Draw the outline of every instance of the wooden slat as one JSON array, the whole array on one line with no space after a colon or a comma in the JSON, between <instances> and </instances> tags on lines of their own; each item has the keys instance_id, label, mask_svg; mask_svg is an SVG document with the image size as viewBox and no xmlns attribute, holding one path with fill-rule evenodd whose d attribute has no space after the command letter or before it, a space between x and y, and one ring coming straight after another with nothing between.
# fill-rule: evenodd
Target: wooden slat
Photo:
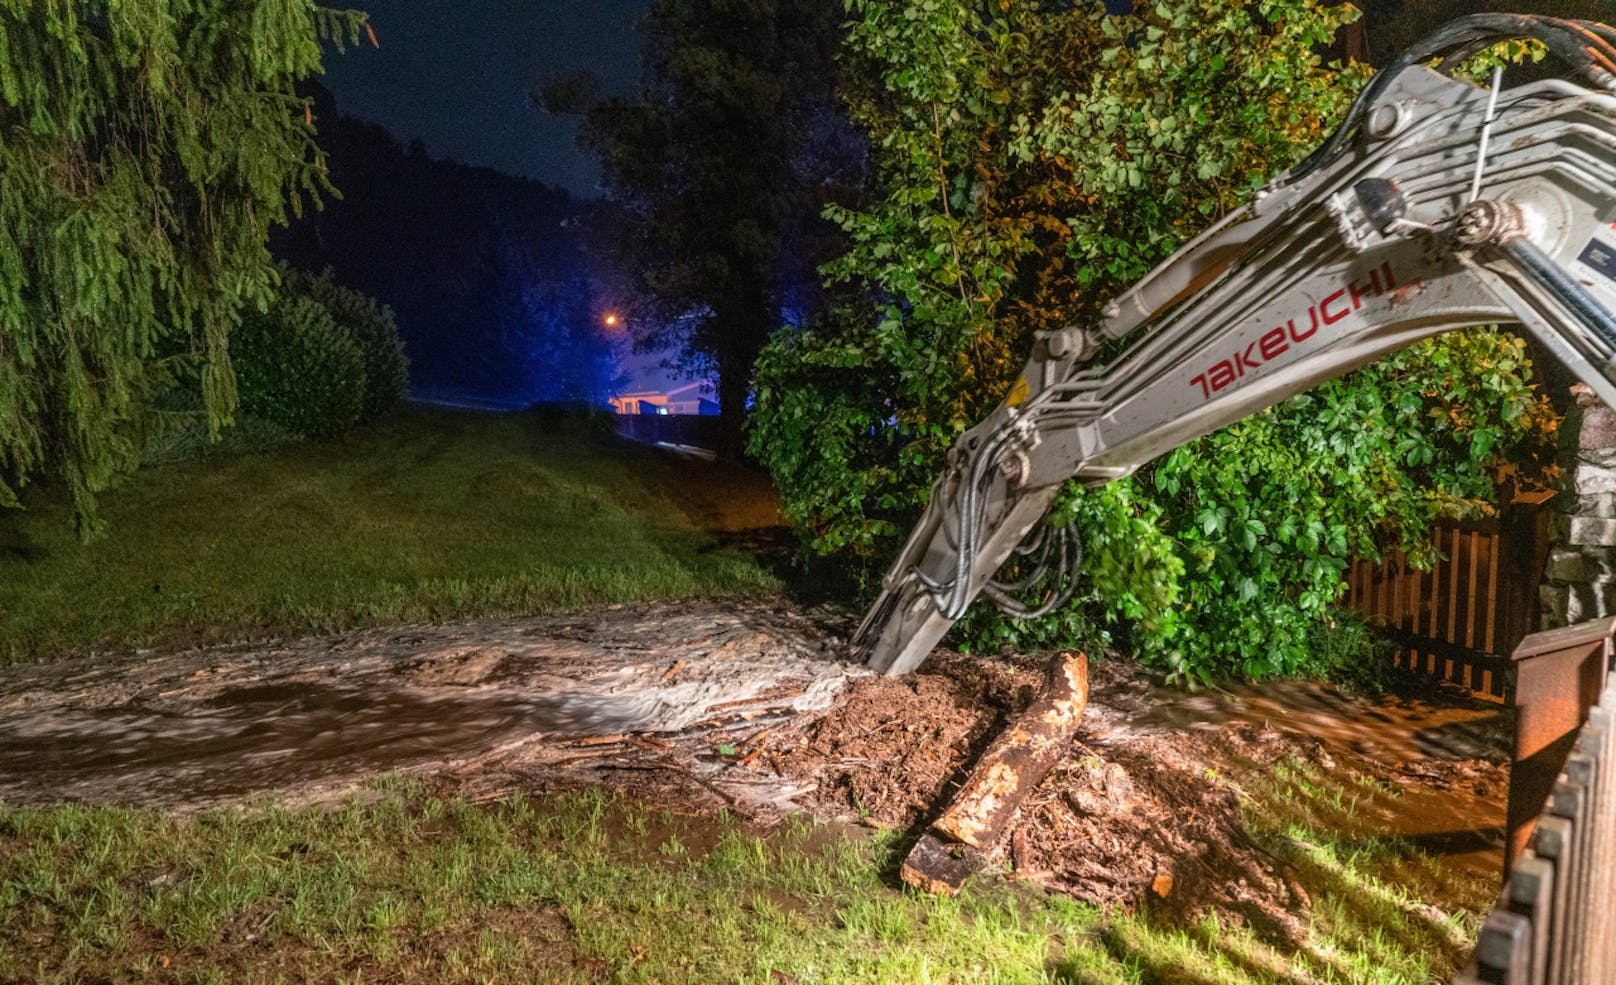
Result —
<instances>
[{"instance_id":1,"label":"wooden slat","mask_svg":"<svg viewBox=\"0 0 1616 985\"><path fill-rule=\"evenodd\" d=\"M1465 647L1474 648L1476 641L1476 613L1477 607L1475 603L1478 584L1479 551L1478 546L1479 534L1472 529L1468 539L1469 547L1468 586L1466 595L1467 607L1464 638Z\"/></svg>"},{"instance_id":2,"label":"wooden slat","mask_svg":"<svg viewBox=\"0 0 1616 985\"><path fill-rule=\"evenodd\" d=\"M1406 579L1406 558L1400 547L1395 553L1395 562L1389 584L1390 625L1399 629L1405 629L1403 607L1404 586Z\"/></svg>"},{"instance_id":3,"label":"wooden slat","mask_svg":"<svg viewBox=\"0 0 1616 985\"><path fill-rule=\"evenodd\" d=\"M1454 525L1451 544L1448 548L1448 637L1448 643L1458 643L1459 611L1459 527Z\"/></svg>"},{"instance_id":4,"label":"wooden slat","mask_svg":"<svg viewBox=\"0 0 1616 985\"><path fill-rule=\"evenodd\" d=\"M1498 589L1501 537L1496 533L1486 541L1489 555L1484 625L1484 642L1481 648L1488 652L1496 652L1495 647L1497 643L1496 632L1499 614L1499 594Z\"/></svg>"},{"instance_id":5,"label":"wooden slat","mask_svg":"<svg viewBox=\"0 0 1616 985\"><path fill-rule=\"evenodd\" d=\"M1440 584L1441 576L1447 566L1438 556L1433 565L1431 572L1429 596L1427 602L1429 610L1427 636L1438 637L1442 628L1439 621L1440 613ZM1433 533L1434 546L1440 547L1440 533Z\"/></svg>"},{"instance_id":6,"label":"wooden slat","mask_svg":"<svg viewBox=\"0 0 1616 985\"><path fill-rule=\"evenodd\" d=\"M1421 615L1422 583L1423 573L1417 569L1408 570L1408 587L1407 585L1409 616L1408 627L1410 631L1417 635L1421 634Z\"/></svg>"}]
</instances>

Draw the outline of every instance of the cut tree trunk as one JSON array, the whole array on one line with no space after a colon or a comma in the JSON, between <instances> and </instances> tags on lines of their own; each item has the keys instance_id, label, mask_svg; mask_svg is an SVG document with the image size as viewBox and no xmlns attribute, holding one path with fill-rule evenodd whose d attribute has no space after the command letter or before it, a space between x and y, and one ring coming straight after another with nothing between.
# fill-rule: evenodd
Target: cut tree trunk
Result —
<instances>
[{"instance_id":1,"label":"cut tree trunk","mask_svg":"<svg viewBox=\"0 0 1616 985\"><path fill-rule=\"evenodd\" d=\"M1043 691L1027 710L1008 724L977 761L964 784L908 856L901 872L904 882L930 892L952 894L1004 836L1026 796L1032 792L1067 752L1085 710L1088 696L1087 662L1084 654L1060 653L1051 661Z\"/></svg>"}]
</instances>

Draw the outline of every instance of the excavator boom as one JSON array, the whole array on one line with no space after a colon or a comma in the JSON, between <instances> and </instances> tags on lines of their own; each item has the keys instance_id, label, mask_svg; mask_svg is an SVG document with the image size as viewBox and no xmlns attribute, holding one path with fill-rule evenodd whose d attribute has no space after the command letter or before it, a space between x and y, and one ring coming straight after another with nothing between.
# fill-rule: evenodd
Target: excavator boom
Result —
<instances>
[{"instance_id":1,"label":"excavator boom","mask_svg":"<svg viewBox=\"0 0 1616 985\"><path fill-rule=\"evenodd\" d=\"M1042 519L1067 478L1098 484L1127 475L1165 452L1421 339L1454 329L1507 321L1522 324L1607 402L1616 402L1616 30L1590 22L1483 13L1455 21L1416 46L1369 82L1343 125L1315 154L1181 250L1106 307L1101 322L1042 334L1010 393L992 413L958 439L921 519L884 579L882 590L853 640L873 669L899 675L917 667L975 597L985 593L1017 615L1036 616L1061 600L1028 610L992 577ZM1479 87L1443 72L1493 41L1535 37L1571 69L1570 76L1506 89ZM1059 579L1075 578L1080 551L1046 530L1039 535ZM1091 362L1106 340L1133 338L1122 355L1101 366Z\"/></svg>"}]
</instances>

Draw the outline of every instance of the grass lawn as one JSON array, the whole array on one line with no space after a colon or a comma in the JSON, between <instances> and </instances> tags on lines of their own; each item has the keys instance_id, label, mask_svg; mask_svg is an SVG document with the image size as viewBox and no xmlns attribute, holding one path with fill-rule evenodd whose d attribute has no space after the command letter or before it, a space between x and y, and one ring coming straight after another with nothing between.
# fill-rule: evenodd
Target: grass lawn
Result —
<instances>
[{"instance_id":1,"label":"grass lawn","mask_svg":"<svg viewBox=\"0 0 1616 985\"><path fill-rule=\"evenodd\" d=\"M1187 928L1144 912L1108 912L1005 880L977 880L956 900L896 889L893 871L906 848L894 834L792 821L760 838L724 818L690 820L593 792L544 803L518 799L480 805L437 797L409 778L385 778L364 802L294 812L271 804L178 818L153 812L72 807L0 810L0 982L357 982L934 983L1074 982L1095 985L1319 983L1414 985L1446 977L1471 936L1473 917L1421 903L1388 877L1423 867L1427 886L1443 876L1429 861L1392 842L1351 840L1326 833L1343 822L1325 778L1291 775L1248 795L1247 832L1289 863L1313 896L1303 943L1264 942L1252 929L1208 920ZM1479 907L1491 888L1475 886L1467 903Z\"/></svg>"},{"instance_id":2,"label":"grass lawn","mask_svg":"<svg viewBox=\"0 0 1616 985\"><path fill-rule=\"evenodd\" d=\"M531 414L502 415L405 408L386 421L337 442L296 444L150 467L102 498L109 536L88 546L78 541L62 497L34 489L27 512L0 512L0 661L27 660L98 648L225 640L350 627L362 624L550 611L594 603L777 591L777 581L750 555L720 546L724 532L776 523L765 480L737 469L684 461L590 433L584 426Z\"/></svg>"}]
</instances>

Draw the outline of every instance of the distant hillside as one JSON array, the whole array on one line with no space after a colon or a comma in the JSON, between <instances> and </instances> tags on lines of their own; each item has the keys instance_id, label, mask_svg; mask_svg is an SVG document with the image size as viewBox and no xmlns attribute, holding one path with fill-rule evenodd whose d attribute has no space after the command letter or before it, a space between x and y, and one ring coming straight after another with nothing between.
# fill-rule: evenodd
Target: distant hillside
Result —
<instances>
[{"instance_id":1,"label":"distant hillside","mask_svg":"<svg viewBox=\"0 0 1616 985\"><path fill-rule=\"evenodd\" d=\"M374 295L394 309L411 363L411 391L419 396L521 406L537 402L584 402L603 404L611 389L616 365L611 345L598 326L589 266L577 240L584 206L559 188L485 169L429 158L418 141L406 147L380 127L340 115L329 91L314 91L319 144L328 153L331 178L343 197L307 214L272 239L274 253L295 266L316 271L330 266L340 282Z\"/></svg>"}]
</instances>

